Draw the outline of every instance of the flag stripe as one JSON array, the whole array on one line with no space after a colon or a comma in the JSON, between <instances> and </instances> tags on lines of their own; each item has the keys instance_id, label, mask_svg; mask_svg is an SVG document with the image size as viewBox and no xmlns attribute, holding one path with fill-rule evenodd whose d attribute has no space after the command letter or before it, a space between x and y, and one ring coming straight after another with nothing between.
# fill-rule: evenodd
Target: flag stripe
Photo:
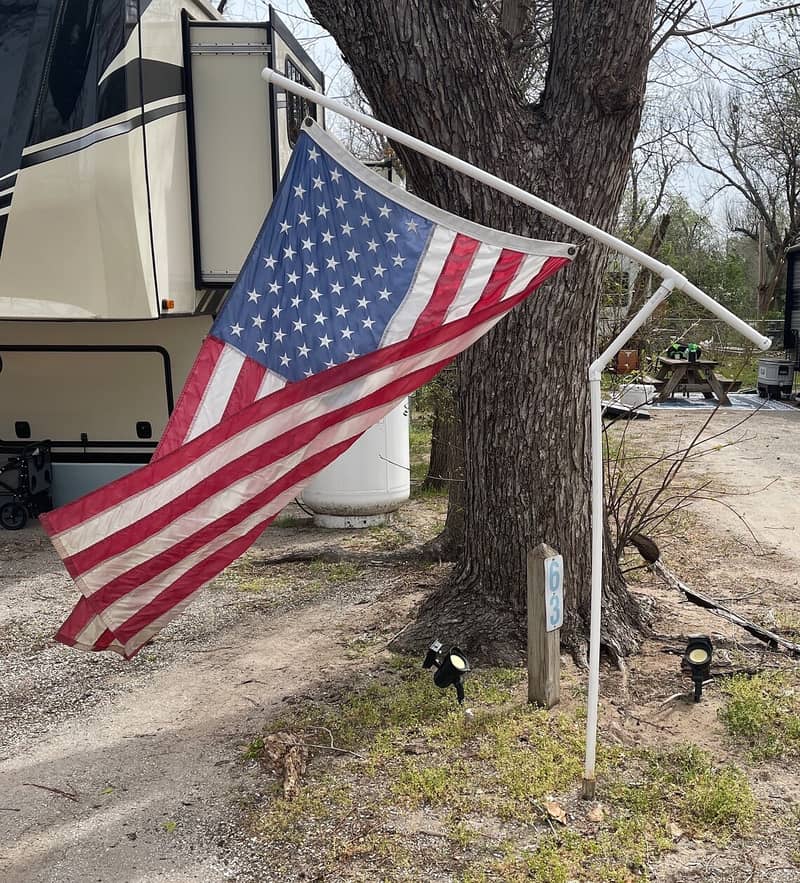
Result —
<instances>
[{"instance_id":1,"label":"flag stripe","mask_svg":"<svg viewBox=\"0 0 800 883\"><path fill-rule=\"evenodd\" d=\"M198 408L203 395L224 347L223 342L209 335L203 343L177 402L172 416L151 460L152 462L178 448L184 441L192 419Z\"/></svg>"},{"instance_id":2,"label":"flag stripe","mask_svg":"<svg viewBox=\"0 0 800 883\"><path fill-rule=\"evenodd\" d=\"M418 269L413 283L403 303L387 325L381 343L382 349L377 352L385 352L386 347L408 338L418 318L427 306L450 253L456 235L453 231L443 227L436 227L430 239L422 261Z\"/></svg>"},{"instance_id":3,"label":"flag stripe","mask_svg":"<svg viewBox=\"0 0 800 883\"><path fill-rule=\"evenodd\" d=\"M440 325L463 283L481 243L471 238L459 234L454 241L447 259L435 286L431 297L425 309L418 317L410 336L424 333Z\"/></svg>"},{"instance_id":4,"label":"flag stripe","mask_svg":"<svg viewBox=\"0 0 800 883\"><path fill-rule=\"evenodd\" d=\"M525 262L526 256L519 253L503 250L479 302L473 308L474 312L486 306L500 302L508 292L513 283L517 282L520 269Z\"/></svg>"},{"instance_id":5,"label":"flag stripe","mask_svg":"<svg viewBox=\"0 0 800 883\"><path fill-rule=\"evenodd\" d=\"M212 427L218 424L225 410L229 393L235 384L246 358L242 352L229 345L225 345L206 388L184 440L189 441L199 436Z\"/></svg>"},{"instance_id":6,"label":"flag stripe","mask_svg":"<svg viewBox=\"0 0 800 883\"><path fill-rule=\"evenodd\" d=\"M350 383L385 366L391 371L397 362L402 364L428 349L462 337L474 325L476 317L474 313L425 334L419 339L399 341L388 350L382 349L314 376L302 384L290 384L272 395L258 400L247 409L179 448L165 465L163 457L157 462L120 478L106 486L102 495L90 495L51 512L43 514L40 519L64 558L88 544L69 541L64 535L70 530L82 527L99 514L113 509L121 503L127 501L180 471L219 445L266 418L286 410L296 413L299 404L305 411L295 422L299 423L316 407L322 407L326 401L342 404L337 400L347 396ZM485 321L495 315L499 317L525 296L525 289L513 299L509 299L486 309L479 318ZM555 257L548 260L540 276L542 281L569 260Z\"/></svg>"},{"instance_id":7,"label":"flag stripe","mask_svg":"<svg viewBox=\"0 0 800 883\"><path fill-rule=\"evenodd\" d=\"M541 275L548 262L538 255L525 256L512 282L502 294L499 300L502 302L521 293L529 293L541 284Z\"/></svg>"},{"instance_id":8,"label":"flag stripe","mask_svg":"<svg viewBox=\"0 0 800 883\"><path fill-rule=\"evenodd\" d=\"M468 277L450 306L444 320L445 324L468 315L472 307L480 298L493 273L498 259L502 251L501 248L482 243L473 260Z\"/></svg>"},{"instance_id":9,"label":"flag stripe","mask_svg":"<svg viewBox=\"0 0 800 883\"><path fill-rule=\"evenodd\" d=\"M246 358L243 363L220 420L224 420L253 403L256 399L266 371L259 363L252 359Z\"/></svg>"}]
</instances>

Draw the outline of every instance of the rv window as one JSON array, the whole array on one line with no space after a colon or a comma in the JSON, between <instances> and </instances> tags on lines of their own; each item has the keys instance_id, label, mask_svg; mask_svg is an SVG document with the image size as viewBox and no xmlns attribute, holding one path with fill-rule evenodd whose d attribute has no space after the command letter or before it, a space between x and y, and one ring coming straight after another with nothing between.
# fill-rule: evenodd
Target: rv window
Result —
<instances>
[{"instance_id":1,"label":"rv window","mask_svg":"<svg viewBox=\"0 0 800 883\"><path fill-rule=\"evenodd\" d=\"M315 119L317 118L316 107L299 96L286 92L287 125L288 137L290 143L293 147L299 135L304 118L310 116ZM306 78L298 67L290 59L286 59L285 72L286 77L309 88L313 88L313 84Z\"/></svg>"}]
</instances>

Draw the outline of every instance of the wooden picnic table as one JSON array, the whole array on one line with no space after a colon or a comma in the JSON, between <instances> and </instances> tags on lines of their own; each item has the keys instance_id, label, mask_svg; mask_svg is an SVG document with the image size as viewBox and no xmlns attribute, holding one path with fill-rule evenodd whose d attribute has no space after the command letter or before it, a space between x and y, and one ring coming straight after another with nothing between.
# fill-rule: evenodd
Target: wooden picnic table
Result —
<instances>
[{"instance_id":1,"label":"wooden picnic table","mask_svg":"<svg viewBox=\"0 0 800 883\"><path fill-rule=\"evenodd\" d=\"M709 359L697 359L693 361L660 356L654 383L658 393L655 400L660 403L671 397L679 387L684 392L701 392L706 399L716 398L721 405L731 405L727 392L734 386L734 382L715 373L717 362Z\"/></svg>"}]
</instances>

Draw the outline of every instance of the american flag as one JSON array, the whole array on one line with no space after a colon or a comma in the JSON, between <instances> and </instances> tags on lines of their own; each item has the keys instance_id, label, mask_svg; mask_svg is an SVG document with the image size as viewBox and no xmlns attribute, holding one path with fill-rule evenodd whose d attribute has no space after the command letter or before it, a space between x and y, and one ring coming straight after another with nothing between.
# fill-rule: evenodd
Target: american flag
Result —
<instances>
[{"instance_id":1,"label":"american flag","mask_svg":"<svg viewBox=\"0 0 800 883\"><path fill-rule=\"evenodd\" d=\"M566 244L531 240L478 226L426 203L370 171L310 120L303 128L267 218L231 292L199 354L150 464L40 519L83 596L55 638L83 650L114 650L129 659L187 606L195 592L243 553L311 479L416 388L422 385L570 259L573 249Z\"/></svg>"}]
</instances>

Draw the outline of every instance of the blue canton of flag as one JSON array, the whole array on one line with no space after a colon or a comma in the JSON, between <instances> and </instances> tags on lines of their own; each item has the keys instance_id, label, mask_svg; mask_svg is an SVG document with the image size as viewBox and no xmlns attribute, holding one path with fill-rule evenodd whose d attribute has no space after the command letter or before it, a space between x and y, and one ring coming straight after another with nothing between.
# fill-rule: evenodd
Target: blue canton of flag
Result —
<instances>
[{"instance_id":1,"label":"blue canton of flag","mask_svg":"<svg viewBox=\"0 0 800 883\"><path fill-rule=\"evenodd\" d=\"M386 329L407 294L433 228L433 223L364 184L302 132L299 138L278 197L242 272L211 332L289 382L299 380L378 349Z\"/></svg>"}]
</instances>

